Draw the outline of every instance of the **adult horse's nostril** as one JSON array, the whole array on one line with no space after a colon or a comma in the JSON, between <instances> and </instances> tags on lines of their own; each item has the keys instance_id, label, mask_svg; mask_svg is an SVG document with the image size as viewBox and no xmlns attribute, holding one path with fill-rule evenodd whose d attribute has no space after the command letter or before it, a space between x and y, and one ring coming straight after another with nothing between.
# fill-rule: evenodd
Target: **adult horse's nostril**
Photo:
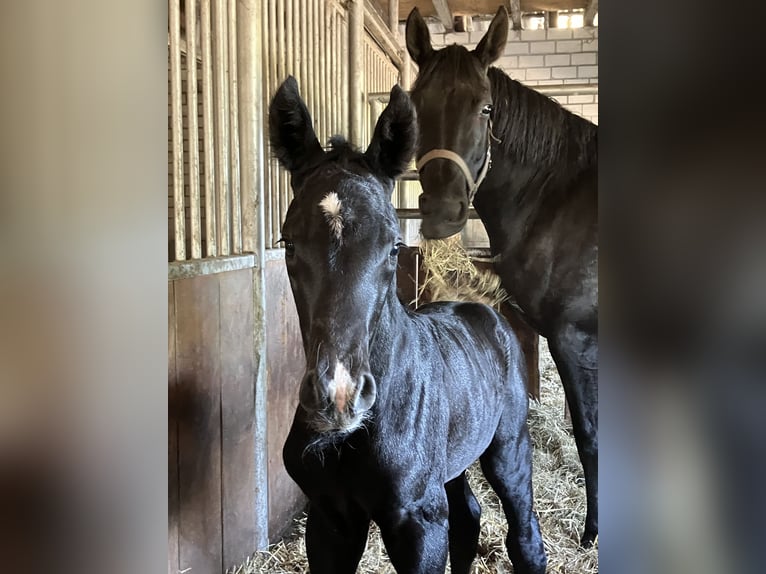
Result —
<instances>
[{"instance_id":1,"label":"adult horse's nostril","mask_svg":"<svg viewBox=\"0 0 766 574\"><path fill-rule=\"evenodd\" d=\"M356 399L354 403L354 411L357 413L369 410L373 405L375 401L377 392L376 383L374 377L369 373L364 373L359 378L359 388Z\"/></svg>"}]
</instances>

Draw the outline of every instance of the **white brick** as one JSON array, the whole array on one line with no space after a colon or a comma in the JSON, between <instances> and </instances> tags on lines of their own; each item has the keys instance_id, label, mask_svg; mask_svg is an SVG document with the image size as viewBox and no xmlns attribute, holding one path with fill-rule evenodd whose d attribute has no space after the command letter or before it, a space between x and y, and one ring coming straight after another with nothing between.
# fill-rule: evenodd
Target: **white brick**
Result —
<instances>
[{"instance_id":1,"label":"white brick","mask_svg":"<svg viewBox=\"0 0 766 574\"><path fill-rule=\"evenodd\" d=\"M535 30L521 30L521 39L527 41L531 41L546 40L546 31L543 29L539 29Z\"/></svg>"},{"instance_id":2,"label":"white brick","mask_svg":"<svg viewBox=\"0 0 766 574\"><path fill-rule=\"evenodd\" d=\"M508 37L508 41L512 42L515 41L520 41L521 39L521 34L522 30L516 30L511 29L509 32ZM484 29L488 29L488 26L487 28Z\"/></svg>"},{"instance_id":3,"label":"white brick","mask_svg":"<svg viewBox=\"0 0 766 574\"><path fill-rule=\"evenodd\" d=\"M514 69L518 67L518 56L501 56L493 65L504 70L509 70Z\"/></svg>"},{"instance_id":4,"label":"white brick","mask_svg":"<svg viewBox=\"0 0 766 574\"><path fill-rule=\"evenodd\" d=\"M476 44L478 44L482 39L486 33L486 31L482 30L478 30L474 29L474 30L470 32L470 42Z\"/></svg>"},{"instance_id":5,"label":"white brick","mask_svg":"<svg viewBox=\"0 0 766 574\"><path fill-rule=\"evenodd\" d=\"M570 65L570 55L566 54L558 54L554 55L545 55L545 66L566 66Z\"/></svg>"},{"instance_id":6,"label":"white brick","mask_svg":"<svg viewBox=\"0 0 766 574\"><path fill-rule=\"evenodd\" d=\"M539 86L558 85L561 83L559 80L551 79L547 79L549 80L540 80L538 83Z\"/></svg>"},{"instance_id":7,"label":"white brick","mask_svg":"<svg viewBox=\"0 0 766 574\"><path fill-rule=\"evenodd\" d=\"M427 24L430 34L438 34L440 33L442 34L446 31L441 21L433 21Z\"/></svg>"},{"instance_id":8,"label":"white brick","mask_svg":"<svg viewBox=\"0 0 766 574\"><path fill-rule=\"evenodd\" d=\"M565 84L579 84L588 83L587 80L577 79L562 79L564 80L560 80Z\"/></svg>"},{"instance_id":9,"label":"white brick","mask_svg":"<svg viewBox=\"0 0 766 574\"><path fill-rule=\"evenodd\" d=\"M592 95L584 94L569 95L569 103L574 104L592 103L594 100Z\"/></svg>"},{"instance_id":10,"label":"white brick","mask_svg":"<svg viewBox=\"0 0 766 574\"><path fill-rule=\"evenodd\" d=\"M527 80L523 82L527 87L533 87L537 86L539 82L535 80Z\"/></svg>"},{"instance_id":11,"label":"white brick","mask_svg":"<svg viewBox=\"0 0 766 574\"><path fill-rule=\"evenodd\" d=\"M583 52L598 52L598 39L593 40L583 40Z\"/></svg>"},{"instance_id":12,"label":"white brick","mask_svg":"<svg viewBox=\"0 0 766 574\"><path fill-rule=\"evenodd\" d=\"M595 94L594 97L594 102L597 103L598 103L598 94Z\"/></svg>"},{"instance_id":13,"label":"white brick","mask_svg":"<svg viewBox=\"0 0 766 574\"><path fill-rule=\"evenodd\" d=\"M464 45L468 43L470 39L469 37L469 33L465 32L450 32L444 34L444 45L450 45L454 43L461 45Z\"/></svg>"},{"instance_id":14,"label":"white brick","mask_svg":"<svg viewBox=\"0 0 766 574\"><path fill-rule=\"evenodd\" d=\"M597 36L597 32L598 28L589 28L584 27L578 28L573 29L573 37L576 39L591 39Z\"/></svg>"},{"instance_id":15,"label":"white brick","mask_svg":"<svg viewBox=\"0 0 766 574\"><path fill-rule=\"evenodd\" d=\"M552 40L563 40L572 38L572 30L568 28L551 28L547 30L547 39Z\"/></svg>"},{"instance_id":16,"label":"white brick","mask_svg":"<svg viewBox=\"0 0 766 574\"><path fill-rule=\"evenodd\" d=\"M577 67L553 67L551 71L552 73L552 77L560 79L569 78L573 78L577 77Z\"/></svg>"},{"instance_id":17,"label":"white brick","mask_svg":"<svg viewBox=\"0 0 766 574\"><path fill-rule=\"evenodd\" d=\"M543 55L533 55L531 56L528 55L524 56L518 56L518 66L524 68L543 67L545 64Z\"/></svg>"},{"instance_id":18,"label":"white brick","mask_svg":"<svg viewBox=\"0 0 766 574\"><path fill-rule=\"evenodd\" d=\"M510 42L505 45L504 54L507 55L512 55L525 54L529 53L529 43L523 42Z\"/></svg>"},{"instance_id":19,"label":"white brick","mask_svg":"<svg viewBox=\"0 0 766 574\"><path fill-rule=\"evenodd\" d=\"M597 65L597 53L581 53L577 54L571 54L571 65Z\"/></svg>"},{"instance_id":20,"label":"white brick","mask_svg":"<svg viewBox=\"0 0 766 574\"><path fill-rule=\"evenodd\" d=\"M526 70L522 69L514 69L509 72L510 77L516 81L525 82L526 80Z\"/></svg>"},{"instance_id":21,"label":"white brick","mask_svg":"<svg viewBox=\"0 0 766 574\"><path fill-rule=\"evenodd\" d=\"M582 105L582 115L589 116L594 116L598 114L598 104L586 104Z\"/></svg>"},{"instance_id":22,"label":"white brick","mask_svg":"<svg viewBox=\"0 0 766 574\"><path fill-rule=\"evenodd\" d=\"M445 34L441 33L437 34L432 34L431 37L431 42L434 48L439 48L444 46L445 44L444 40Z\"/></svg>"},{"instance_id":23,"label":"white brick","mask_svg":"<svg viewBox=\"0 0 766 574\"><path fill-rule=\"evenodd\" d=\"M551 70L548 68L531 68L526 70L526 78L529 80L546 80L551 78Z\"/></svg>"},{"instance_id":24,"label":"white brick","mask_svg":"<svg viewBox=\"0 0 766 574\"><path fill-rule=\"evenodd\" d=\"M556 41L556 52L563 53L567 53L578 52L582 51L582 40L566 40L562 41Z\"/></svg>"},{"instance_id":25,"label":"white brick","mask_svg":"<svg viewBox=\"0 0 766 574\"><path fill-rule=\"evenodd\" d=\"M578 104L569 104L564 107L567 109L571 112L580 115L582 114L582 105Z\"/></svg>"},{"instance_id":26,"label":"white brick","mask_svg":"<svg viewBox=\"0 0 766 574\"><path fill-rule=\"evenodd\" d=\"M579 66L578 69L577 76L581 78L598 78L598 66Z\"/></svg>"},{"instance_id":27,"label":"white brick","mask_svg":"<svg viewBox=\"0 0 766 574\"><path fill-rule=\"evenodd\" d=\"M568 103L568 96L564 95L560 95L556 96L552 96L551 99L562 105L567 105Z\"/></svg>"},{"instance_id":28,"label":"white brick","mask_svg":"<svg viewBox=\"0 0 766 574\"><path fill-rule=\"evenodd\" d=\"M555 53L555 42L551 41L546 41L544 42L534 42L530 43L530 53L537 54Z\"/></svg>"}]
</instances>

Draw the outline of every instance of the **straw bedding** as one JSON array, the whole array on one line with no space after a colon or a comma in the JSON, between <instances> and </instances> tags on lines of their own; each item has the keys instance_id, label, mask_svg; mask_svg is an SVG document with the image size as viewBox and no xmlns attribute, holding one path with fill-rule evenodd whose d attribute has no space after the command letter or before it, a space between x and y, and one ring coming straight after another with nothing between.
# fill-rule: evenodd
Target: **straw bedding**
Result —
<instances>
[{"instance_id":1,"label":"straw bedding","mask_svg":"<svg viewBox=\"0 0 766 574\"><path fill-rule=\"evenodd\" d=\"M533 481L535 504L548 557L548 572L555 573L589 574L598 572L598 546L586 551L579 548L578 541L585 517L584 481L570 426L564 417L564 397L558 374L544 338L540 338L540 402L530 400L529 426L534 446L533 465ZM457 239L453 237L445 241L425 241L421 244L426 275L423 288L428 290L430 299L480 300L496 307L507 298L495 275L476 270ZM468 478L482 508L481 529L478 554L473 567L474 574L501 574L514 572L503 543L507 527L498 499L484 479L477 463L468 469ZM258 552L241 565L231 570L230 574L261 574L308 573L304 539L306 514L296 519L291 534L266 550ZM358 572L362 574L391 574L395 572L388 559L378 528L373 523Z\"/></svg>"}]
</instances>

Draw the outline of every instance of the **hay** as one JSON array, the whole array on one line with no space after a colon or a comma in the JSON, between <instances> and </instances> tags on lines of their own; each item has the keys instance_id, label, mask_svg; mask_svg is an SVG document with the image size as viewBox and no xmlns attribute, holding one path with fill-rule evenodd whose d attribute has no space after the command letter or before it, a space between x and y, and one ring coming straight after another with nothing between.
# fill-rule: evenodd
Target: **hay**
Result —
<instances>
[{"instance_id":1,"label":"hay","mask_svg":"<svg viewBox=\"0 0 766 574\"><path fill-rule=\"evenodd\" d=\"M419 297L426 295L428 300L468 300L482 302L498 309L503 302L509 299L508 295L501 285L499 277L490 271L477 269L461 242L461 234L456 234L445 239L435 240L421 240L420 248L424 273L424 278L418 293Z\"/></svg>"},{"instance_id":2,"label":"hay","mask_svg":"<svg viewBox=\"0 0 766 574\"><path fill-rule=\"evenodd\" d=\"M549 353L545 339L540 339L540 372L541 402L530 401L529 425L534 446L533 477L535 508L539 518L548 559L548 572L566 574L592 574L598 572L598 546L586 551L579 548L578 539L584 523L585 507L584 481L571 431L564 418L564 397L558 374ZM484 479L477 463L468 470L468 479L482 507L481 531L478 554L473 566L473 574L500 574L513 572L504 544L507 527L498 499ZM286 539L255 555L236 568L230 570L231 574L291 574L308 572L304 540L305 528L305 514L295 521L294 529ZM377 527L372 524L367 546L358 570L359 574L394 574Z\"/></svg>"},{"instance_id":3,"label":"hay","mask_svg":"<svg viewBox=\"0 0 766 574\"><path fill-rule=\"evenodd\" d=\"M533 482L535 505L548 558L548 572L566 574L592 574L598 572L598 544L586 551L579 547L579 536L583 527L586 508L583 476L571 429L564 418L564 396L558 373L550 355L546 340L541 337L539 347L540 401L530 401L529 426L534 447L533 462ZM496 308L509 298L494 273L477 269L461 244L459 234L445 240L420 242L426 278L420 289L419 296L427 292L429 300L465 300L480 301ZM508 529L499 500L482 475L477 462L467 470L468 480L482 508L481 529L478 554L473 565L473 574L501 574L514 572L503 543ZM305 514L295 521L294 529L288 537L264 551L258 552L243 564L231 570L230 574L279 574L308 572L304 539L306 518ZM396 574L389 561L377 526L372 523L365 551L357 571L361 574Z\"/></svg>"}]
</instances>

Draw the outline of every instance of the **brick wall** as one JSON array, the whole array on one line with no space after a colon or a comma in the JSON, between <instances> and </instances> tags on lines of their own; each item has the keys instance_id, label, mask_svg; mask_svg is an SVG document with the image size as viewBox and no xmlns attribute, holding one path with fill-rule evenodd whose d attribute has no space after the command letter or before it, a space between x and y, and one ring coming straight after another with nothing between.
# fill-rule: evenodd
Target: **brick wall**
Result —
<instances>
[{"instance_id":1,"label":"brick wall","mask_svg":"<svg viewBox=\"0 0 766 574\"><path fill-rule=\"evenodd\" d=\"M574 84L598 84L598 27L590 28L510 31L504 54L494 65L502 69L513 78L530 87L549 85ZM429 28L434 49L456 43L472 50L485 34L491 19L474 19L472 32L446 33L440 22L429 22ZM598 95L553 96L567 109L598 124ZM404 42L405 28L403 23L400 27L399 39Z\"/></svg>"}]
</instances>

